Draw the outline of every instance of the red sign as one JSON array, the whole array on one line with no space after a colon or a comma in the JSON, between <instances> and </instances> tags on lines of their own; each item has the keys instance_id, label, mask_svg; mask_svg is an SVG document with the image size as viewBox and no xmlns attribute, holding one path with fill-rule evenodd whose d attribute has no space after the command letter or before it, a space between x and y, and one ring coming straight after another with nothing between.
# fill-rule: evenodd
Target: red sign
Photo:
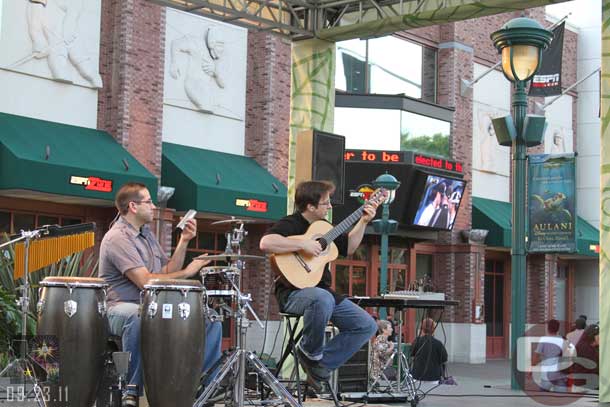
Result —
<instances>
[{"instance_id":1,"label":"red sign","mask_svg":"<svg viewBox=\"0 0 610 407\"><path fill-rule=\"evenodd\" d=\"M263 213L268 211L268 206L267 202L254 199L241 199L237 198L234 205L241 207L245 207L247 211L258 212L263 212Z\"/></svg>"},{"instance_id":2,"label":"red sign","mask_svg":"<svg viewBox=\"0 0 610 407\"><path fill-rule=\"evenodd\" d=\"M409 151L366 150L346 150L344 156L345 161L354 162L368 162L396 164L410 164L450 172L462 174L463 170L462 163L448 160L443 158L435 157Z\"/></svg>"},{"instance_id":3,"label":"red sign","mask_svg":"<svg viewBox=\"0 0 610 407\"><path fill-rule=\"evenodd\" d=\"M462 164L458 162L455 162L440 158L436 158L419 154L415 154L413 158L413 164L425 167L433 168L441 170L463 173L463 169Z\"/></svg>"},{"instance_id":4,"label":"red sign","mask_svg":"<svg viewBox=\"0 0 610 407\"><path fill-rule=\"evenodd\" d=\"M112 192L112 180L108 180L102 179L98 177L91 177L71 176L70 181L71 184L79 185L83 185L85 190L103 192Z\"/></svg>"},{"instance_id":5,"label":"red sign","mask_svg":"<svg viewBox=\"0 0 610 407\"><path fill-rule=\"evenodd\" d=\"M379 162L396 163L400 163L404 161L404 152L398 151L378 151L356 150L346 150L345 155L345 161Z\"/></svg>"}]
</instances>

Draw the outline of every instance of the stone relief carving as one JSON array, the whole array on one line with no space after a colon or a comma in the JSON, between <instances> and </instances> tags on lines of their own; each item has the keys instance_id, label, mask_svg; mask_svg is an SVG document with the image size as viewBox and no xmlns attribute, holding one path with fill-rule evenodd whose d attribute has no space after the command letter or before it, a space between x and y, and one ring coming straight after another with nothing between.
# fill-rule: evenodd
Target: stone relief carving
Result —
<instances>
[{"instance_id":1,"label":"stone relief carving","mask_svg":"<svg viewBox=\"0 0 610 407\"><path fill-rule=\"evenodd\" d=\"M27 24L27 32L31 41L31 53L7 66L8 69L19 70L24 65L33 60L46 60L52 78L58 81L70 83L75 83L74 70L94 88L101 88L103 84L97 68L97 62L92 56L83 35L83 28L79 23L86 4L85 0L28 0L25 8Z\"/></svg>"},{"instance_id":2,"label":"stone relief carving","mask_svg":"<svg viewBox=\"0 0 610 407\"><path fill-rule=\"evenodd\" d=\"M179 79L184 73L184 91L191 102L200 110L210 111L211 103L209 96L209 87L211 82L221 89L225 89L225 82L219 64L224 52L224 42L221 38L217 28L209 27L203 35L186 35L171 42L170 67L170 74L173 79ZM179 53L187 54L186 62L181 64Z\"/></svg>"}]
</instances>

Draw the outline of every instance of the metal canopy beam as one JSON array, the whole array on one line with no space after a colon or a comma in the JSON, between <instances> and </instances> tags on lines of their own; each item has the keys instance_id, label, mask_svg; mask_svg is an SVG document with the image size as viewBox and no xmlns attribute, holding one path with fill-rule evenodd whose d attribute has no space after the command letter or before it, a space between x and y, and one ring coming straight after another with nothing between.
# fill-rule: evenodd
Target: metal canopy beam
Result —
<instances>
[{"instance_id":1,"label":"metal canopy beam","mask_svg":"<svg viewBox=\"0 0 610 407\"><path fill-rule=\"evenodd\" d=\"M330 41L340 41L355 38L381 36L403 30L458 21L564 2L569 0L316 0L146 0L150 2L248 28L257 31L268 31L297 40L307 39L314 37Z\"/></svg>"}]
</instances>

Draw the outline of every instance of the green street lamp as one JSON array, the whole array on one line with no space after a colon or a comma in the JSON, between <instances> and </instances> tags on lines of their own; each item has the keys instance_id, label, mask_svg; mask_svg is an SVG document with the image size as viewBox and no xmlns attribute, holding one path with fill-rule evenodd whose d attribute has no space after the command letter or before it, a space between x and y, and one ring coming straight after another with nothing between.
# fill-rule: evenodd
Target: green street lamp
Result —
<instances>
[{"instance_id":1,"label":"green street lamp","mask_svg":"<svg viewBox=\"0 0 610 407\"><path fill-rule=\"evenodd\" d=\"M387 293L387 277L388 273L387 269L388 261L388 244L389 234L395 232L398 224L395 220L389 219L389 206L395 198L396 192L401 183L391 174L386 173L377 177L372 183L374 189L383 188L387 190L389 194L387 199L382 203L382 219L377 219L372 222L374 231L381 234L381 252L380 279L380 294ZM381 308L379 317L384 320L387 316L387 312L385 308Z\"/></svg>"},{"instance_id":2,"label":"green street lamp","mask_svg":"<svg viewBox=\"0 0 610 407\"><path fill-rule=\"evenodd\" d=\"M517 354L518 339L525 335L526 297L526 194L526 147L540 144L544 127L540 125L540 119L533 116L531 122L538 122L529 130L526 118L527 108L526 84L535 74L540 66L542 50L548 47L553 37L552 32L545 29L536 21L528 18L517 18L508 22L498 31L491 34L491 39L502 57L502 67L505 77L514 84L512 110L513 120L506 118L494 119L494 127L498 133L497 137L500 145L511 145L513 174L512 187L512 232L511 255L512 305L511 350L513 371L511 377L511 388L520 389L518 375L525 373L517 371L517 357L522 355Z\"/></svg>"}]
</instances>

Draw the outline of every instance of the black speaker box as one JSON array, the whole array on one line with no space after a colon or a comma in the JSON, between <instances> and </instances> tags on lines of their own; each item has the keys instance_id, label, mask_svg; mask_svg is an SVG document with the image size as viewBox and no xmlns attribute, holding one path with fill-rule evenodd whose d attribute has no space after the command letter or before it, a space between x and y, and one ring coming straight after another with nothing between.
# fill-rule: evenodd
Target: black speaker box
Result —
<instances>
[{"instance_id":1,"label":"black speaker box","mask_svg":"<svg viewBox=\"0 0 610 407\"><path fill-rule=\"evenodd\" d=\"M307 130L297 134L296 147L296 173L295 175L296 183L312 180L322 180L334 182L336 189L331 198L332 205L339 205L344 203L344 179L345 169L344 160L345 138L341 136L316 130Z\"/></svg>"},{"instance_id":2,"label":"black speaker box","mask_svg":"<svg viewBox=\"0 0 610 407\"><path fill-rule=\"evenodd\" d=\"M368 342L358 351L343 365L338 370L338 393L355 392L367 392L368 376L369 343Z\"/></svg>"}]
</instances>

